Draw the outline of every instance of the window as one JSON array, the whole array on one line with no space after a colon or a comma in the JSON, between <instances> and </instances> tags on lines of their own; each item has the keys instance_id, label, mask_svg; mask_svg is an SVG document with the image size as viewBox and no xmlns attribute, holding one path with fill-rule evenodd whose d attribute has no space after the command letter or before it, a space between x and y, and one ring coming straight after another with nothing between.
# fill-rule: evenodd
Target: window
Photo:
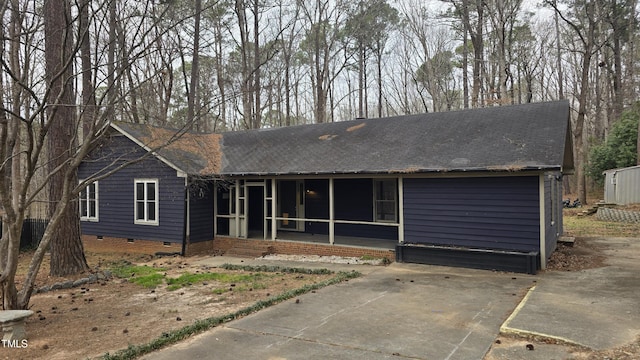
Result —
<instances>
[{"instance_id":1,"label":"window","mask_svg":"<svg viewBox=\"0 0 640 360\"><path fill-rule=\"evenodd\" d=\"M134 186L134 196L135 200L134 211L134 223L139 224L158 225L158 179L136 179Z\"/></svg>"},{"instance_id":2,"label":"window","mask_svg":"<svg viewBox=\"0 0 640 360\"><path fill-rule=\"evenodd\" d=\"M396 191L397 184L395 179L386 179L382 180L374 180L374 217L375 221L384 222L397 222L397 189Z\"/></svg>"},{"instance_id":3,"label":"window","mask_svg":"<svg viewBox=\"0 0 640 360\"><path fill-rule=\"evenodd\" d=\"M84 189L80 192L79 197L80 220L85 221L98 221L98 181L91 183Z\"/></svg>"}]
</instances>

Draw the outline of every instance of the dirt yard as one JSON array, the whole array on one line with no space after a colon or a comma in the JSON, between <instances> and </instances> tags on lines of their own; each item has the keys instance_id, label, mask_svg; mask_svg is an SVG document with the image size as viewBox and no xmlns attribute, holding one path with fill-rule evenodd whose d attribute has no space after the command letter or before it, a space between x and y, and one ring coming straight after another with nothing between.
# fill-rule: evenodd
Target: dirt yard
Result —
<instances>
[{"instance_id":1,"label":"dirt yard","mask_svg":"<svg viewBox=\"0 0 640 360\"><path fill-rule=\"evenodd\" d=\"M130 282L131 277L117 277L70 289L50 291L32 296L31 308L36 314L27 321L28 347L15 349L0 348L0 359L81 359L98 357L108 352L113 353L130 345L145 344L167 332L177 330L197 320L229 314L275 295L313 283L328 279L332 275L309 275L277 273L261 273L215 268L204 268L195 264L200 258L132 256L87 254L87 259L92 269L97 272L112 268L115 262L125 260L137 265L157 269L164 279L174 278L183 273L199 274L212 272L224 274L224 279L190 283L173 290L164 282L154 288L149 288ZM548 271L573 271L604 266L604 259L599 248L585 238L578 238L573 246L561 244L551 258ZM640 359L640 338L639 341L624 348L598 352L582 353L581 359L619 359L623 360ZM45 261L38 283L38 287L67 280L46 276L49 264ZM21 260L21 271L25 270L30 254L26 253ZM496 341L510 342L523 340L500 337ZM247 281L238 275L255 275Z\"/></svg>"},{"instance_id":2,"label":"dirt yard","mask_svg":"<svg viewBox=\"0 0 640 360\"><path fill-rule=\"evenodd\" d=\"M130 282L130 278L115 277L71 289L57 290L34 295L31 301L31 308L35 313L27 322L28 346L21 348L0 347L0 359L81 359L98 357L108 352L113 353L130 345L145 344L169 331L177 330L197 320L226 315L250 306L258 301L310 284L329 279L333 275L318 275L272 272L253 272L215 268L206 268L193 264L201 258L131 256L87 254L87 262L97 272L112 267L114 262L124 260L150 268L160 269L160 274L166 278L175 278L184 273L199 274L215 272L221 274L220 279L174 286L174 290L164 283L154 288L149 288ZM67 280L47 277L49 263L44 263L38 283L38 287ZM25 268L30 254L24 254L21 260L21 269Z\"/></svg>"}]
</instances>

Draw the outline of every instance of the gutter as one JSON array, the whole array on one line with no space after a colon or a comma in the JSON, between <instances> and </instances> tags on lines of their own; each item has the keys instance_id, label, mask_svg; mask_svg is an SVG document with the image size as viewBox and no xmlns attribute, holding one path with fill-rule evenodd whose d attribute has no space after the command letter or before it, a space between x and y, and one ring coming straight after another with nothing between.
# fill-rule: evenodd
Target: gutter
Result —
<instances>
[{"instance_id":1,"label":"gutter","mask_svg":"<svg viewBox=\"0 0 640 360\"><path fill-rule=\"evenodd\" d=\"M511 168L507 167L503 168L496 167L492 168L477 168L423 169L414 169L402 170L400 169L355 171L316 171L284 172L232 172L219 174L220 177L226 177L228 178L254 176L260 177L271 176L324 176L347 175L418 175L451 174L487 173L492 174L507 173L511 174L516 173L534 173L542 171L562 171L561 166L528 166L520 168Z\"/></svg>"}]
</instances>

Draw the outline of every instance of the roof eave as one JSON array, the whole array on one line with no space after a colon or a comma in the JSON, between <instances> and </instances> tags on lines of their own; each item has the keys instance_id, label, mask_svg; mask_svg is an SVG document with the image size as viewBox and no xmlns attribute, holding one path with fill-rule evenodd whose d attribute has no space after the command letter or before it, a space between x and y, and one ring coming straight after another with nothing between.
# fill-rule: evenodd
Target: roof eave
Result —
<instances>
[{"instance_id":1,"label":"roof eave","mask_svg":"<svg viewBox=\"0 0 640 360\"><path fill-rule=\"evenodd\" d=\"M245 172L223 173L218 176L222 177L267 177L290 176L322 176L353 175L389 175L444 174L448 173L455 174L482 173L508 173L508 174L528 172L562 171L562 166L558 165L549 166L545 165L543 166L537 166L515 167L511 166L486 168L487 167L467 168L451 168L399 170L390 169L388 170L365 170L343 171L326 171L304 172Z\"/></svg>"}]
</instances>

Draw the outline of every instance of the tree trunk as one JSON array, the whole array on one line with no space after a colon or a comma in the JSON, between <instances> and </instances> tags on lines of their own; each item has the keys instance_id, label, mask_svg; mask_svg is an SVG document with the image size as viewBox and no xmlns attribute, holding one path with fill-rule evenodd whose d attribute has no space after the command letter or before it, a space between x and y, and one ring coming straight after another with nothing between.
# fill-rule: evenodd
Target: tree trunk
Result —
<instances>
[{"instance_id":1,"label":"tree trunk","mask_svg":"<svg viewBox=\"0 0 640 360\"><path fill-rule=\"evenodd\" d=\"M224 54L222 37L223 27L220 19L216 17L214 30L216 41L215 47L216 51L215 61L216 69L218 90L220 94L220 105L219 116L222 123L226 126L227 119L226 118L226 106L225 75L223 59ZM214 125L214 131L217 129Z\"/></svg>"},{"instance_id":2,"label":"tree trunk","mask_svg":"<svg viewBox=\"0 0 640 360\"><path fill-rule=\"evenodd\" d=\"M625 70L625 79L627 79L626 83L627 87L625 91L626 94L634 94L633 90L636 86L636 68L637 58L636 41L638 37L638 31L630 32L627 48L628 57L627 58ZM627 27L629 29L636 29L638 25L637 14L635 9L638 7L638 0L627 0L627 5L631 12L631 16L629 16ZM637 156L637 165L640 165L640 121L638 127Z\"/></svg>"},{"instance_id":3,"label":"tree trunk","mask_svg":"<svg viewBox=\"0 0 640 360\"><path fill-rule=\"evenodd\" d=\"M292 126L291 119L292 110L291 107L291 91L290 86L291 88L290 80L291 76L290 72L291 62L290 49L290 45L288 45L284 48L288 49L284 52L285 68L284 80L285 100L285 126Z\"/></svg>"},{"instance_id":4,"label":"tree trunk","mask_svg":"<svg viewBox=\"0 0 640 360\"><path fill-rule=\"evenodd\" d=\"M199 103L198 99L199 71L199 50L200 30L201 8L201 0L195 0L195 21L193 38L192 68L191 67L190 83L188 97L188 106L187 121L189 128L193 127L196 119L196 113L195 108L197 103Z\"/></svg>"},{"instance_id":5,"label":"tree trunk","mask_svg":"<svg viewBox=\"0 0 640 360\"><path fill-rule=\"evenodd\" d=\"M75 107L69 106L75 103L71 79L72 51L72 26L70 5L68 0L45 0L44 4L45 24L45 47L46 77L51 89L47 114L50 126L49 133L49 172L53 174L50 182L49 195L50 208L55 208L62 197L61 190L64 186L65 181L77 182L77 175L67 179L65 175L68 166L67 162L75 148L77 141L77 127ZM52 238L50 251L51 255L50 272L51 276L63 276L80 273L88 270L80 235L79 215L77 207L67 205L61 226Z\"/></svg>"},{"instance_id":6,"label":"tree trunk","mask_svg":"<svg viewBox=\"0 0 640 360\"><path fill-rule=\"evenodd\" d=\"M2 294L2 303L3 309L20 309L17 298L17 288L14 280L17 267L21 231L23 222L20 213L14 212L13 194L17 192L15 183L12 183L13 176L8 176L7 170L13 168L12 163L19 161L10 157L15 152L15 148L19 146L19 142L16 137L18 133L11 130L6 117L6 112L2 112L0 116L0 136L2 139L1 144L5 146L0 151L0 155L2 159L8 159L7 164L0 167L0 173L1 195L0 200L6 213L2 217L3 225L2 238L0 242L0 290ZM4 88L0 89L0 96L3 96Z\"/></svg>"},{"instance_id":7,"label":"tree trunk","mask_svg":"<svg viewBox=\"0 0 640 360\"><path fill-rule=\"evenodd\" d=\"M252 128L257 129L261 128L262 123L261 114L261 62L262 58L260 50L259 39L259 1L254 0L254 59L253 79L254 81L253 87L254 105L253 124Z\"/></svg>"},{"instance_id":8,"label":"tree trunk","mask_svg":"<svg viewBox=\"0 0 640 360\"><path fill-rule=\"evenodd\" d=\"M462 64L462 79L463 85L462 83L463 89L463 105L464 109L469 109L469 98L468 75L468 30L467 23L463 21L463 41Z\"/></svg>"},{"instance_id":9,"label":"tree trunk","mask_svg":"<svg viewBox=\"0 0 640 360\"><path fill-rule=\"evenodd\" d=\"M576 157L576 171L578 196L582 204L587 205L587 198L586 179L584 167L586 163L586 152L583 133L586 114L589 82L589 77L593 43L593 29L591 25L589 31L589 36L585 45L585 51L582 63L580 91L579 96L579 106L574 137L575 137L575 147L577 152Z\"/></svg>"},{"instance_id":10,"label":"tree trunk","mask_svg":"<svg viewBox=\"0 0 640 360\"><path fill-rule=\"evenodd\" d=\"M378 91L378 118L382 118L383 114L383 106L382 73L382 63L381 65L383 51L382 46L378 41L377 48L377 69Z\"/></svg>"},{"instance_id":11,"label":"tree trunk","mask_svg":"<svg viewBox=\"0 0 640 360\"><path fill-rule=\"evenodd\" d=\"M92 75L93 75L92 68L90 39L89 28L89 12L90 0L82 0L80 11L80 35L82 36L81 51L82 81L82 99L83 107L81 111L81 115L83 132L83 138L86 139L94 131L96 112L96 101Z\"/></svg>"},{"instance_id":12,"label":"tree trunk","mask_svg":"<svg viewBox=\"0 0 640 360\"><path fill-rule=\"evenodd\" d=\"M559 14L556 11L554 17L555 21L556 37L556 52L557 50L556 58L556 62L558 78L558 99L564 99L563 80L562 63L562 59L560 39Z\"/></svg>"},{"instance_id":13,"label":"tree trunk","mask_svg":"<svg viewBox=\"0 0 640 360\"><path fill-rule=\"evenodd\" d=\"M357 118L365 118L364 105L364 90L365 86L364 73L365 72L364 65L364 49L362 44L360 42L358 49L358 113Z\"/></svg>"},{"instance_id":14,"label":"tree trunk","mask_svg":"<svg viewBox=\"0 0 640 360\"><path fill-rule=\"evenodd\" d=\"M17 304L18 308L23 309L27 308L31 297L35 289L35 280L45 254L55 237L59 232L60 227L65 220L65 215L71 207L77 215L77 208L69 206L70 195L69 194L71 182L67 181L63 185L60 190L61 198L59 202L57 202L55 207L51 207L51 217L48 225L44 233L41 241L33 255L29 264L26 277L22 288L18 294ZM66 175L72 175L72 172L62 173L63 178ZM66 180L71 180L67 176ZM51 252L53 256L53 250ZM81 256L84 258L84 254Z\"/></svg>"},{"instance_id":15,"label":"tree trunk","mask_svg":"<svg viewBox=\"0 0 640 360\"><path fill-rule=\"evenodd\" d=\"M242 105L243 111L242 116L245 128L251 129L254 123L253 116L253 98L251 86L253 85L253 73L249 67L249 47L250 45L248 35L249 32L246 15L246 5L244 0L235 0L235 10L238 20L238 26L240 33L240 41L239 50L241 54L241 71L242 79L240 89L242 97Z\"/></svg>"},{"instance_id":16,"label":"tree trunk","mask_svg":"<svg viewBox=\"0 0 640 360\"><path fill-rule=\"evenodd\" d=\"M611 24L613 32L613 55L614 59L613 82L613 100L612 115L609 122L618 120L623 110L624 88L622 85L623 80L622 75L622 68L621 43L626 31L624 21L624 16L620 13L619 5L616 0L612 0L611 3Z\"/></svg>"},{"instance_id":17,"label":"tree trunk","mask_svg":"<svg viewBox=\"0 0 640 360\"><path fill-rule=\"evenodd\" d=\"M3 110L0 115L0 142L3 146L0 150L0 159L7 159L7 163L0 167L0 199L4 212L2 219L3 223L2 238L0 242L0 291L2 295L2 309L23 309L27 307L20 307L15 281L19 252L20 239L22 228L24 211L20 211L19 204L14 203L16 193L20 192L22 188L16 188L21 182L14 182L14 176L7 173L8 169L14 170L15 164L20 162L19 158L11 158L19 146L19 132L17 128L18 119L12 119L10 126L6 114ZM0 98L4 98L4 86L0 90ZM0 80L4 77L0 75Z\"/></svg>"},{"instance_id":18,"label":"tree trunk","mask_svg":"<svg viewBox=\"0 0 640 360\"><path fill-rule=\"evenodd\" d=\"M459 10L461 14L462 21L464 22L470 36L474 52L473 73L473 81L471 99L471 107L476 108L484 105L480 95L482 80L482 65L484 57L484 40L483 36L484 22L484 0L475 0L475 8L477 15L475 29L472 27L470 12L470 2L474 0L462 0Z\"/></svg>"},{"instance_id":19,"label":"tree trunk","mask_svg":"<svg viewBox=\"0 0 640 360\"><path fill-rule=\"evenodd\" d=\"M108 22L109 26L108 37L107 60L107 89L106 94L107 106L105 110L105 116L110 119L115 119L115 104L117 96L115 79L116 69L116 59L117 35L116 30L117 14L116 10L117 0L111 0L108 6L109 8L109 18Z\"/></svg>"}]
</instances>

